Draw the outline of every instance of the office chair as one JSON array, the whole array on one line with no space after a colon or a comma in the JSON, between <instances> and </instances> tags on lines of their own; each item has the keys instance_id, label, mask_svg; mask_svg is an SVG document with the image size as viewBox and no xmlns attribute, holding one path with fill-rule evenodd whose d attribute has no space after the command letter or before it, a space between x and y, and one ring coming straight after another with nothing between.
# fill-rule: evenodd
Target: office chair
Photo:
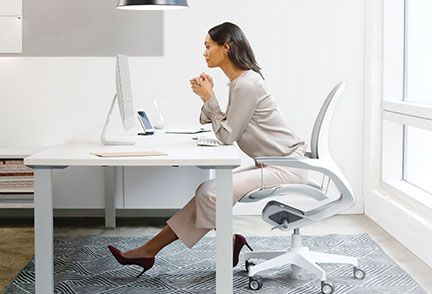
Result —
<instances>
[{"instance_id":1,"label":"office chair","mask_svg":"<svg viewBox=\"0 0 432 294\"><path fill-rule=\"evenodd\" d=\"M254 290L260 289L263 285L262 279L253 277L259 272L291 263L292 274L298 275L301 268L306 270L318 276L321 281L321 293L330 294L334 292L334 286L326 281L326 273L317 263L345 263L353 265L354 278L361 279L365 278L365 272L359 268L357 258L310 251L307 247L303 247L299 230L300 227L323 220L347 209L354 204L355 198L349 184L332 159L328 146L328 136L330 125L335 109L344 89L345 83L341 82L332 90L323 104L315 121L311 138L311 152L306 153L304 157L287 156L283 157L256 157L255 160L258 165L267 165L286 166L294 168L305 169L319 172L323 174L323 181L321 185L310 179L304 184L285 184L273 187L261 187L246 194L239 202L244 202L268 201L262 212L262 219L272 225L274 229L288 230L293 229L291 248L286 251L268 252L249 252L244 254L246 268L249 278L249 287ZM298 197L312 200L316 206L311 209L300 208ZM339 197L335 199L328 195L328 185L331 180L338 190ZM263 259L266 260L258 264L250 261L250 259ZM325 189L324 187L325 177L329 178Z\"/></svg>"}]
</instances>

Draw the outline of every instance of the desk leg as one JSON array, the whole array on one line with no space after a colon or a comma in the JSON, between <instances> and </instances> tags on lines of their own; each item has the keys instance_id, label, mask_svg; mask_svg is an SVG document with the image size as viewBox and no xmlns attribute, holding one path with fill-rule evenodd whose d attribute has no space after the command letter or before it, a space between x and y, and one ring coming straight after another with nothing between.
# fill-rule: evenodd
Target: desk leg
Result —
<instances>
[{"instance_id":1,"label":"desk leg","mask_svg":"<svg viewBox=\"0 0 432 294\"><path fill-rule=\"evenodd\" d=\"M115 201L116 197L120 197L119 193L123 190L123 184L122 167L104 167L104 183L105 189L104 193L105 201L105 225L106 229L115 229L116 225L116 220Z\"/></svg>"},{"instance_id":2,"label":"desk leg","mask_svg":"<svg viewBox=\"0 0 432 294\"><path fill-rule=\"evenodd\" d=\"M233 243L232 238L232 169L216 169L216 226L217 230L216 239L216 256L217 260L216 265L216 294L233 294L233 279L232 256L232 247Z\"/></svg>"},{"instance_id":3,"label":"desk leg","mask_svg":"<svg viewBox=\"0 0 432 294\"><path fill-rule=\"evenodd\" d=\"M52 183L52 169L36 169L34 171L34 217L35 239L35 274L36 284L35 286L36 294L49 294L53 293L54 282L53 261L53 206Z\"/></svg>"}]
</instances>

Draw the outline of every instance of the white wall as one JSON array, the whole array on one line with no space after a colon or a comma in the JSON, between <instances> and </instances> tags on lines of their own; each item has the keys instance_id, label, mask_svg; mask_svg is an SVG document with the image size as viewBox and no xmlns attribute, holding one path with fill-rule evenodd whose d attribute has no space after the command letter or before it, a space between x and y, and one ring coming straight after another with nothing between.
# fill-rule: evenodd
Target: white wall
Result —
<instances>
[{"instance_id":1,"label":"white wall","mask_svg":"<svg viewBox=\"0 0 432 294\"><path fill-rule=\"evenodd\" d=\"M362 164L364 45L364 0L349 1L339 0L284 1L280 0L265 2L254 0L215 0L209 1L190 0L190 9L165 12L165 57L131 57L131 71L133 91L136 107L150 105L154 91L166 94L162 107L168 124L192 125L197 124L201 104L200 99L191 92L188 80L204 71L213 76L216 84L215 91L222 105L226 105L227 94L226 79L219 69L207 70L202 53L204 49L203 42L208 29L224 21L234 22L242 28L249 39L270 89L286 115L290 124L297 134L309 141L314 119L325 96L338 81L343 80L347 82L345 93L336 112L330 138L331 152L352 185L358 201L352 212L363 212L362 187ZM73 138L96 138L99 134L114 91L114 58L0 58L0 148L48 146ZM117 120L111 127L120 130L120 124ZM114 119L119 118L116 112Z\"/></svg>"}]
</instances>

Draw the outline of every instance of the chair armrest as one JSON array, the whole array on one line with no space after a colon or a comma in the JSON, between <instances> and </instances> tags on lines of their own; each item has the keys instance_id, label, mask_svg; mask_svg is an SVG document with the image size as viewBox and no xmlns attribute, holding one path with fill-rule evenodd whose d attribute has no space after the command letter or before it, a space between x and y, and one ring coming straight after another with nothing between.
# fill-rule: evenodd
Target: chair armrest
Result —
<instances>
[{"instance_id":1,"label":"chair armrest","mask_svg":"<svg viewBox=\"0 0 432 294\"><path fill-rule=\"evenodd\" d=\"M271 156L267 157L254 157L255 161L259 166L259 164L280 166L284 166L302 169L319 171L331 177L338 177L344 178L337 166L332 162L319 159L313 159L306 157L300 157L292 156L280 157Z\"/></svg>"},{"instance_id":2,"label":"chair armrest","mask_svg":"<svg viewBox=\"0 0 432 294\"><path fill-rule=\"evenodd\" d=\"M278 166L285 166L295 168L318 171L328 176L334 183L341 194L339 209L343 210L352 206L355 200L354 194L348 182L334 162L318 159L314 159L306 157L297 157L293 156L279 157L275 157L256 157L255 160L257 164L273 165Z\"/></svg>"},{"instance_id":3,"label":"chair armrest","mask_svg":"<svg viewBox=\"0 0 432 294\"><path fill-rule=\"evenodd\" d=\"M282 162L292 160L296 160L300 159L309 158L305 156L258 156L260 157L255 157L254 159L256 163L261 163L269 165L279 165L277 164L266 163L269 161Z\"/></svg>"}]
</instances>

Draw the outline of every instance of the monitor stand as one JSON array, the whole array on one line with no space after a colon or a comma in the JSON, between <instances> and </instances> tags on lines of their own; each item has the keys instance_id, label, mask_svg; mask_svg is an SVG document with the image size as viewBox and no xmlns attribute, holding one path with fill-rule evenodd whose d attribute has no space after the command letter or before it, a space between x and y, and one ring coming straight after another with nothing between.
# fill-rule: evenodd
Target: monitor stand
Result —
<instances>
[{"instance_id":1,"label":"monitor stand","mask_svg":"<svg viewBox=\"0 0 432 294\"><path fill-rule=\"evenodd\" d=\"M135 141L117 140L108 140L106 135L108 127L109 122L111 118L112 113L117 97L116 93L113 98L111 106L107 115L100 139L103 144L109 146L132 146L136 144L136 142Z\"/></svg>"}]
</instances>

